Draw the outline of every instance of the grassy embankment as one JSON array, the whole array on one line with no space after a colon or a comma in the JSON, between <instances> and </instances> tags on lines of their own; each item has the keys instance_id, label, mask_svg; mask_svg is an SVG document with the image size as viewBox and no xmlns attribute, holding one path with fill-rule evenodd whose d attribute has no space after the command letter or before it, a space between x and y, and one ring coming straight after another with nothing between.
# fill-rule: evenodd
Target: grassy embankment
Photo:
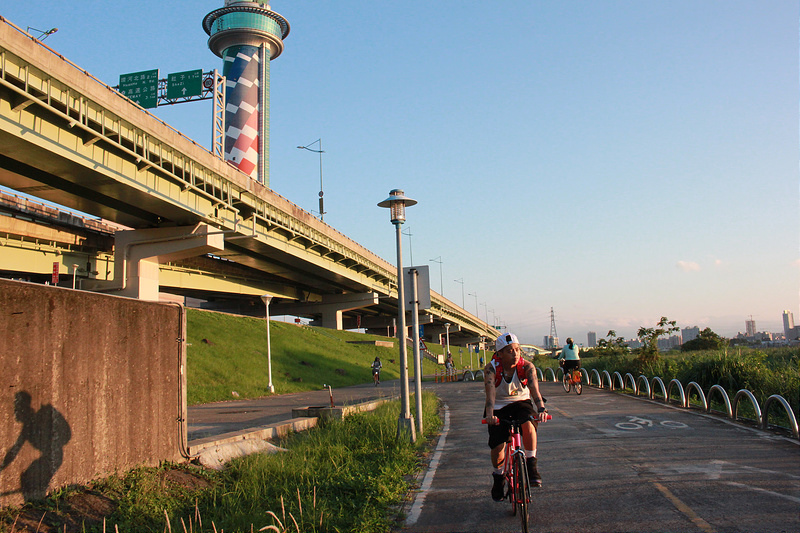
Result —
<instances>
[{"instance_id":1,"label":"grassy embankment","mask_svg":"<svg viewBox=\"0 0 800 533\"><path fill-rule=\"evenodd\" d=\"M0 512L0 531L20 531L24 521L38 531L62 531L66 523L72 531L103 531L102 518L106 518L106 531L135 532L149 531L244 532L253 530L306 532L349 531L388 532L398 517L398 506L410 488L411 475L420 470L427 440L436 434L441 425L436 397L426 392L423 407L425 434L414 446L405 439L396 439L399 402L391 402L370 413L359 414L289 437L279 444L289 452L272 455L256 455L232 461L223 472L208 471L191 465L144 468L98 480L85 487L75 487L59 490L48 500ZM191 404L230 399L233 390L242 398L267 396L266 329L264 320L188 310L188 397ZM383 337L305 327L274 321L270 322L273 383L278 393L320 389L324 382L335 388L372 381L370 366L376 355L383 361L382 380L399 378L398 349L351 343L387 339ZM425 360L422 373L433 373L439 366Z\"/></svg>"},{"instance_id":2,"label":"grassy embankment","mask_svg":"<svg viewBox=\"0 0 800 533\"><path fill-rule=\"evenodd\" d=\"M372 382L371 365L375 357L380 357L383 365L381 376L382 381L398 379L400 370L397 340L378 336L270 321L270 341L273 385L278 394L322 389L323 383L336 388ZM265 320L189 309L187 313L188 346L187 355L188 404L192 405L232 399L235 391L239 398L254 398L268 395L267 334ZM432 374L441 367L423 357L422 364L422 375ZM375 341L394 341L394 348L362 344ZM414 369L411 347L408 351L408 365L411 377ZM441 345L428 345L432 353L442 353Z\"/></svg>"}]
</instances>

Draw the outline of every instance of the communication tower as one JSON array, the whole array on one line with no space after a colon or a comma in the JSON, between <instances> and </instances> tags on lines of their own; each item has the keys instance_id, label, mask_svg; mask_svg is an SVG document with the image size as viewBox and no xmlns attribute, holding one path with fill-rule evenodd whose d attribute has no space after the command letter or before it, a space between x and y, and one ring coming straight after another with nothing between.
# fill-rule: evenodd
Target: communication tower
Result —
<instances>
[{"instance_id":1,"label":"communication tower","mask_svg":"<svg viewBox=\"0 0 800 533\"><path fill-rule=\"evenodd\" d=\"M551 318L551 323L549 339L550 343L548 347L551 348L558 348L559 344L559 340L558 335L556 329L554 313L552 306L551 308L550 314Z\"/></svg>"},{"instance_id":2,"label":"communication tower","mask_svg":"<svg viewBox=\"0 0 800 533\"><path fill-rule=\"evenodd\" d=\"M224 155L225 159L247 175L268 187L269 183L269 112L270 62L283 52L283 40L288 36L290 29L288 21L282 16L272 11L267 0L225 0L225 6L206 15L201 25L209 36L208 45L212 52L223 59L223 75L226 79L226 94Z\"/></svg>"}]
</instances>

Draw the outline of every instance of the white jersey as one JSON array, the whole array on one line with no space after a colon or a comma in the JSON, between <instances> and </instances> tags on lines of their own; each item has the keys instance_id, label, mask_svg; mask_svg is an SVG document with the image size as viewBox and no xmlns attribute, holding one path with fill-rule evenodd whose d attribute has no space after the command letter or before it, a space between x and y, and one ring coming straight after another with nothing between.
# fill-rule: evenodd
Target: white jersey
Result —
<instances>
[{"instance_id":1,"label":"white jersey","mask_svg":"<svg viewBox=\"0 0 800 533\"><path fill-rule=\"evenodd\" d=\"M497 410L510 404L518 401L531 400L530 391L528 387L522 385L519 379L518 374L515 367L511 382L506 381L502 368L498 367L496 370L500 372L501 378L500 384L496 387L496 392L494 409Z\"/></svg>"}]
</instances>

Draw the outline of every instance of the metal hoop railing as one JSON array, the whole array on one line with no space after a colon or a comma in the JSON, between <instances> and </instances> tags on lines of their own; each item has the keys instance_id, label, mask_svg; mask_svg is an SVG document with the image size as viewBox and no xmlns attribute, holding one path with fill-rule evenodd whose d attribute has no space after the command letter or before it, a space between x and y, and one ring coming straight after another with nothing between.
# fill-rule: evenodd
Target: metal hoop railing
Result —
<instances>
[{"instance_id":1,"label":"metal hoop railing","mask_svg":"<svg viewBox=\"0 0 800 533\"><path fill-rule=\"evenodd\" d=\"M630 380L631 388L632 389L634 394L637 394L637 388L636 381L631 373L626 373L624 377L623 391L626 387L625 384L627 384Z\"/></svg>"},{"instance_id":2,"label":"metal hoop railing","mask_svg":"<svg viewBox=\"0 0 800 533\"><path fill-rule=\"evenodd\" d=\"M646 376L640 375L638 379L638 384L636 390L636 395L638 396L641 389L641 382L646 386L646 394L648 398L652 398L650 384Z\"/></svg>"},{"instance_id":3,"label":"metal hoop railing","mask_svg":"<svg viewBox=\"0 0 800 533\"><path fill-rule=\"evenodd\" d=\"M684 407L691 408L691 394L692 390L696 391L702 403L703 410L708 412L708 404L704 393L700 385L693 381L687 385L686 392L686 403Z\"/></svg>"},{"instance_id":4,"label":"metal hoop railing","mask_svg":"<svg viewBox=\"0 0 800 533\"><path fill-rule=\"evenodd\" d=\"M685 389L679 379L671 379L667 387L659 376L654 376L650 381L644 374L635 379L632 374L626 373L624 378L619 372L615 371L612 376L606 369L601 372L593 368L591 370L581 369L586 378L587 384L602 389L607 388L613 392L617 383L622 391L629 383L634 395L639 396L643 391L648 399L662 401L667 404L678 403L681 407L689 409L693 408L690 402L693 391L697 396L701 404L698 408L706 412L724 415L735 421L745 420L755 424L762 429L778 428L790 431L795 438L800 439L800 430L796 416L787 400L780 395L772 395L765 401L763 413L753 393L746 389L739 390L731 401L725 389L718 384L712 385L706 395L700 385L692 380ZM788 419L789 428L769 423L770 410L776 404L782 406ZM755 413L755 419L747 419L739 416L738 408L740 401L745 398L749 400ZM725 411L713 410L710 401L715 394L720 397L725 406ZM680 397L675 400L671 398L674 389ZM548 368L551 374L555 380L555 372ZM662 400L657 397L659 390Z\"/></svg>"}]
</instances>

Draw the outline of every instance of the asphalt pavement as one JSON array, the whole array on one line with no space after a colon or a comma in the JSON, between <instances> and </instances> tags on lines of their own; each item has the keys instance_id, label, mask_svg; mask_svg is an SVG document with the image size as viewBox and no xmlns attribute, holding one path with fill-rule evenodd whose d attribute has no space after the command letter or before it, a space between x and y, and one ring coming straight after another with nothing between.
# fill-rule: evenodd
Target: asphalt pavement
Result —
<instances>
[{"instance_id":1,"label":"asphalt pavement","mask_svg":"<svg viewBox=\"0 0 800 533\"><path fill-rule=\"evenodd\" d=\"M530 530L540 532L800 532L800 444L797 440L750 427L698 411L584 386L582 396L564 392L559 383L540 383L552 420L540 426L537 455L544 484L534 492ZM405 510L408 517L400 532L520 532L520 519L511 515L509 502L492 502L489 493L491 481L486 429L480 422L484 403L482 382L424 383L425 390L434 390L444 403L445 426L432 455L429 469L422 474ZM290 416L293 408L330 403L328 390L282 395L257 400L224 402L189 408L189 439L228 434L268 423L278 423ZM371 384L332 390L337 406L399 395L398 381L375 387Z\"/></svg>"}]
</instances>

